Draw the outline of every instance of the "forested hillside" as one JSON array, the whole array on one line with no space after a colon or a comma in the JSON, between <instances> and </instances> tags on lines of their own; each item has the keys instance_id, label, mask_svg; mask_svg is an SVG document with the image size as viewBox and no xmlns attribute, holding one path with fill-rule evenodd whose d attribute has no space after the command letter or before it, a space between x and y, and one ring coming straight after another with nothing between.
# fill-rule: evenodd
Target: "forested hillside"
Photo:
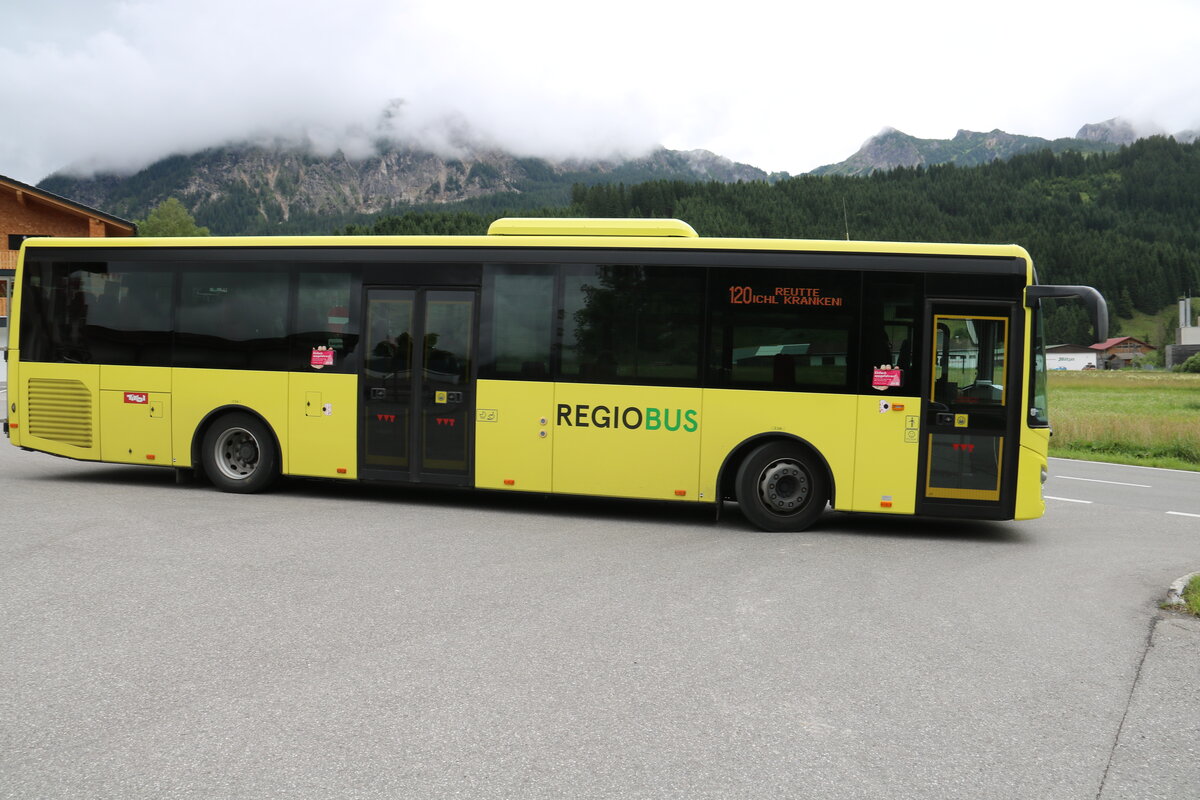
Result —
<instances>
[{"instance_id":1,"label":"forested hillside","mask_svg":"<svg viewBox=\"0 0 1200 800\"><path fill-rule=\"evenodd\" d=\"M865 177L803 176L777 181L728 184L655 181L633 185L576 186L570 207L537 211L553 216L676 217L691 223L701 235L943 242L1019 243L1031 251L1041 282L1090 284L1102 290L1114 312L1126 316L1134 309L1152 313L1175 301L1184 291L1200 292L1200 143L1181 144L1170 138L1151 137L1109 154L1037 153L970 168L943 165L926 168L899 168ZM440 214L414 214L380 219L372 225L348 228L347 233L483 233L498 213L484 215L458 210ZM1087 340L1086 323L1077 306L1066 306L1055 316L1049 337L1056 342Z\"/></svg>"}]
</instances>

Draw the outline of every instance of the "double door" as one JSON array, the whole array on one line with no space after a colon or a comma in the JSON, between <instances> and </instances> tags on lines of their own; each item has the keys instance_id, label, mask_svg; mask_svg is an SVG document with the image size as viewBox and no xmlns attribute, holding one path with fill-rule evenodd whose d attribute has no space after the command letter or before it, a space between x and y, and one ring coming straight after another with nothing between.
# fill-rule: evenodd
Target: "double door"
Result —
<instances>
[{"instance_id":1,"label":"double door","mask_svg":"<svg viewBox=\"0 0 1200 800\"><path fill-rule=\"evenodd\" d=\"M367 287L366 292L366 337L361 380L362 437L360 473L363 478L466 485L472 481L472 437L475 401L474 362L477 293L474 289Z\"/></svg>"}]
</instances>

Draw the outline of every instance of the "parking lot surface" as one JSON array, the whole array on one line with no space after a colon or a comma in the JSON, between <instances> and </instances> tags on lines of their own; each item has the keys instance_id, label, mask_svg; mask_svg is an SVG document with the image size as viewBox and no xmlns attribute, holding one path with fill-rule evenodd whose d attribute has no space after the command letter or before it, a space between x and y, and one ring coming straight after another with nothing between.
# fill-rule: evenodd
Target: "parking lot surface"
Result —
<instances>
[{"instance_id":1,"label":"parking lot surface","mask_svg":"<svg viewBox=\"0 0 1200 800\"><path fill-rule=\"evenodd\" d=\"M1157 609L1168 584L1200 566L1200 517L1200 476L1053 461L1046 518L1022 523L958 522L830 514L802 535L750 529L731 506L718 524L705 508L578 499L402 490L292 480L266 496L233 496L195 485L177 486L168 470L77 463L0 445L0 482L5 500L0 572L0 797L825 797L1181 797L1200 784L1197 622Z\"/></svg>"}]
</instances>

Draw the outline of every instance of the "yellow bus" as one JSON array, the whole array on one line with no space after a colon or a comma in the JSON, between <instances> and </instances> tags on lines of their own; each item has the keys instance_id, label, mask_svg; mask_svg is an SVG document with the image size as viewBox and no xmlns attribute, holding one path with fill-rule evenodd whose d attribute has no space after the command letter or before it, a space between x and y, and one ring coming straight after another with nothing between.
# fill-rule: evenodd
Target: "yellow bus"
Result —
<instances>
[{"instance_id":1,"label":"yellow bus","mask_svg":"<svg viewBox=\"0 0 1200 800\"><path fill-rule=\"evenodd\" d=\"M679 220L502 219L485 236L130 239L30 239L20 250L9 346L6 432L14 446L76 459L150 465L201 474L224 492L260 492L282 476L703 503L736 502L746 520L765 530L804 530L826 510L989 519L1040 517L1049 435L1038 305L1044 297L1082 297L1103 339L1108 316L1102 297L1087 286L1037 286L1030 256L1018 246L705 238Z\"/></svg>"}]
</instances>

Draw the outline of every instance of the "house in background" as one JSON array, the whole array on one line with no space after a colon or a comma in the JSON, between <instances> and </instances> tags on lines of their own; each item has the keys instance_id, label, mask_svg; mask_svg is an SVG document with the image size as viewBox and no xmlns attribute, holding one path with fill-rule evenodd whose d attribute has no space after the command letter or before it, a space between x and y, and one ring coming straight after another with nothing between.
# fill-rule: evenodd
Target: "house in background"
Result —
<instances>
[{"instance_id":1,"label":"house in background","mask_svg":"<svg viewBox=\"0 0 1200 800\"><path fill-rule=\"evenodd\" d=\"M1133 337L1114 337L1090 347L1099 354L1099 366L1108 369L1117 369L1130 366L1134 359L1152 352L1156 349L1148 344Z\"/></svg>"},{"instance_id":2,"label":"house in background","mask_svg":"<svg viewBox=\"0 0 1200 800\"><path fill-rule=\"evenodd\" d=\"M0 291L0 325L7 325L8 304L20 246L24 239L35 236L106 237L136 235L137 229L134 223L114 216L4 176L0 174Z\"/></svg>"},{"instance_id":3,"label":"house in background","mask_svg":"<svg viewBox=\"0 0 1200 800\"><path fill-rule=\"evenodd\" d=\"M1095 350L1088 346L1069 344L1046 346L1047 370L1073 370L1096 369L1099 365L1099 353Z\"/></svg>"}]
</instances>

